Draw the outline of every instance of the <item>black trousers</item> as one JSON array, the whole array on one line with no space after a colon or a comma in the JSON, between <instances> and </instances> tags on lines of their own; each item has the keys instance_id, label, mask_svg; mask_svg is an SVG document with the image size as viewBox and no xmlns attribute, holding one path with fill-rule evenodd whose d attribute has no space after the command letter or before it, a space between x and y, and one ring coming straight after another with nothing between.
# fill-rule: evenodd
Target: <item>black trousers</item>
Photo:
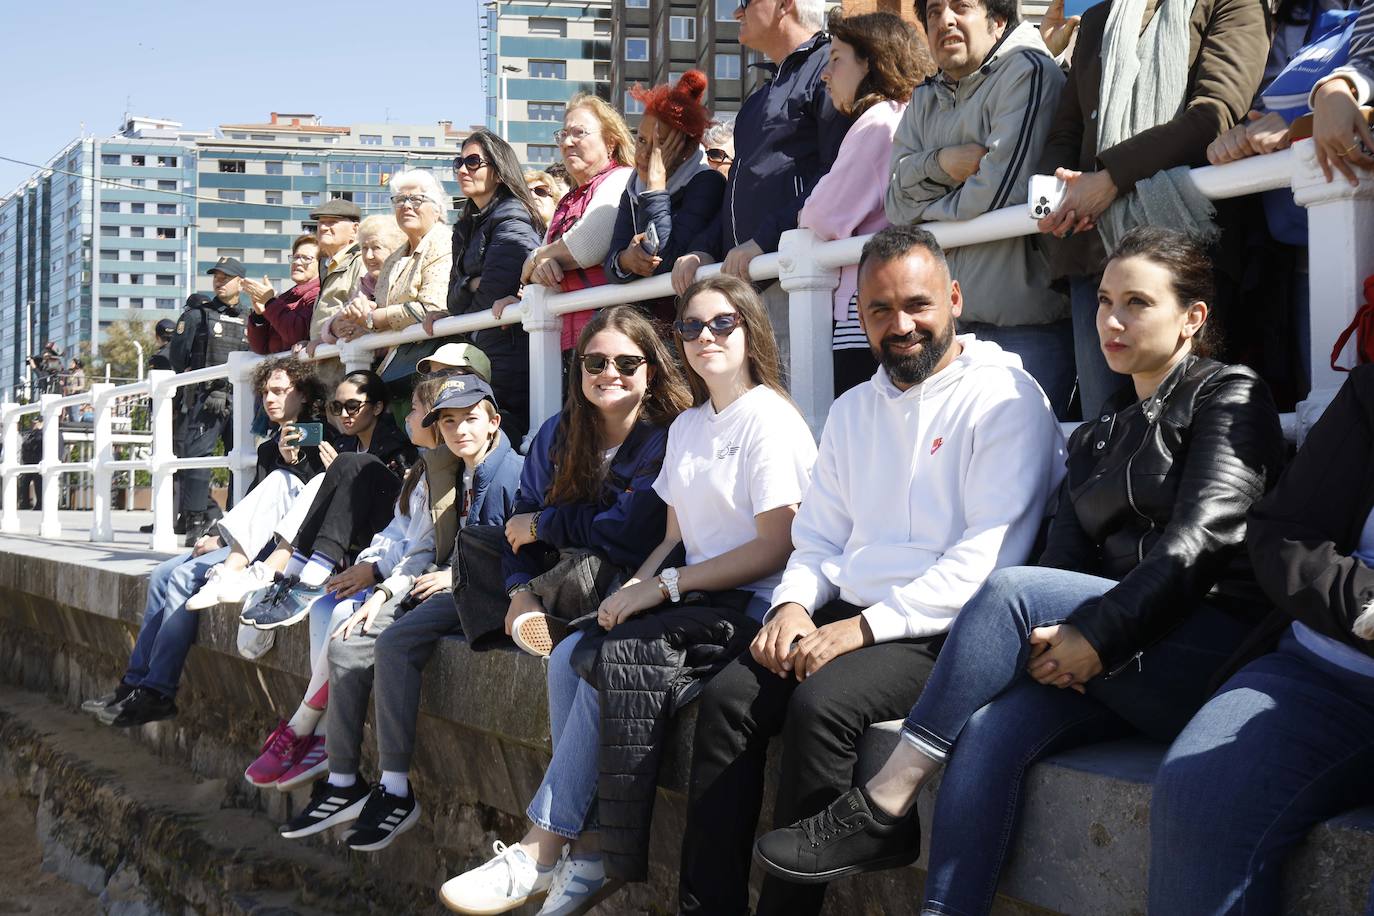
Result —
<instances>
[{"instance_id":1,"label":"black trousers","mask_svg":"<svg viewBox=\"0 0 1374 916\"><path fill-rule=\"evenodd\" d=\"M933 668L942 637L881 643L860 649L833 660L804 682L775 676L746 653L733 661L706 686L700 701L688 797L688 812L680 869L680 912L725 916L748 913L748 885L753 843L761 806L768 741L778 733L783 736L782 761L775 804L774 826L785 826L819 811L852 786L859 738L870 724L905 717ZM756 914L820 913L825 886L793 884L766 876ZM836 600L815 611L817 626L854 616L863 609Z\"/></svg>"},{"instance_id":2,"label":"black trousers","mask_svg":"<svg viewBox=\"0 0 1374 916\"><path fill-rule=\"evenodd\" d=\"M223 439L226 453L232 450L232 431L231 414L220 416L205 409L205 401L210 392L199 387L192 396L189 410L174 415L174 449L176 456L184 458L212 456L217 441ZM176 505L178 513L205 513L209 507L212 469L189 469L177 471L175 477L180 484Z\"/></svg>"},{"instance_id":3,"label":"black trousers","mask_svg":"<svg viewBox=\"0 0 1374 916\"><path fill-rule=\"evenodd\" d=\"M323 482L302 522L294 547L303 554L320 552L338 563L367 546L375 534L385 528L394 516L396 502L402 483L378 458L366 453L345 453L337 456L326 471Z\"/></svg>"}]
</instances>

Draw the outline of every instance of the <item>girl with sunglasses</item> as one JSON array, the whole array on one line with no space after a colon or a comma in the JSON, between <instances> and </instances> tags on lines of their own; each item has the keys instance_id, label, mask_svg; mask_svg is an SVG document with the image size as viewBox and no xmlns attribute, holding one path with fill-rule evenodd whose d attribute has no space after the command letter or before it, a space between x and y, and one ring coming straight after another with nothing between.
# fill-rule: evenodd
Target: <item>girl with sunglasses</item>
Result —
<instances>
[{"instance_id":1,"label":"girl with sunglasses","mask_svg":"<svg viewBox=\"0 0 1374 916\"><path fill-rule=\"evenodd\" d=\"M683 652L710 652L713 663L676 676L703 678L747 646L791 551L791 521L808 485L816 448L811 433L783 387L776 345L764 306L751 286L733 277L717 276L695 283L678 302L675 338L695 404L673 422L654 490L668 506L664 536L625 585L600 603L594 620L559 643L548 663L548 690L555 754L527 813L533 825L517 846L498 846L496 859L445 884L444 901L459 912L501 913L548 889L541 914L585 912L626 880L641 880L656 779L637 776L632 799L618 793L614 805L598 805L598 755L614 745L615 757L630 765L611 775L623 788L625 772L656 774L658 746L630 752L626 736L646 733L632 717L663 725L674 711L666 699L651 713L644 712L642 695L630 715L615 690L601 694L573 668L600 651L600 659L661 670L659 653L665 640ZM691 607L681 602L691 592Z\"/></svg>"}]
</instances>

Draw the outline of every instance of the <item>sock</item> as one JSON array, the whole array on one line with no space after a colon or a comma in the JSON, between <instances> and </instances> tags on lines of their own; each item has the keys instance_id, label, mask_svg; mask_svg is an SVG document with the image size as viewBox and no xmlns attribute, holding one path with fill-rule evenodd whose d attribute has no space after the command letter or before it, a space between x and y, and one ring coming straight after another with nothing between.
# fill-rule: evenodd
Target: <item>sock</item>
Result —
<instances>
[{"instance_id":1,"label":"sock","mask_svg":"<svg viewBox=\"0 0 1374 916\"><path fill-rule=\"evenodd\" d=\"M323 717L323 710L313 708L306 702L302 702L288 724L297 736L302 736L314 733L320 721Z\"/></svg>"},{"instance_id":2,"label":"sock","mask_svg":"<svg viewBox=\"0 0 1374 916\"><path fill-rule=\"evenodd\" d=\"M865 788L861 786L859 789L869 809L874 821L883 826L892 826L903 822L906 817L888 814L876 803Z\"/></svg>"},{"instance_id":3,"label":"sock","mask_svg":"<svg viewBox=\"0 0 1374 916\"><path fill-rule=\"evenodd\" d=\"M357 779L356 774L339 774L331 771L327 779L329 785L339 788L350 788L356 783Z\"/></svg>"},{"instance_id":4,"label":"sock","mask_svg":"<svg viewBox=\"0 0 1374 916\"><path fill-rule=\"evenodd\" d=\"M298 574L302 584L313 587L322 585L333 573L336 563L333 559L317 551L311 555L305 566Z\"/></svg>"},{"instance_id":5,"label":"sock","mask_svg":"<svg viewBox=\"0 0 1374 916\"><path fill-rule=\"evenodd\" d=\"M408 797L409 793L408 773L382 770L380 782L382 787L390 795L403 798Z\"/></svg>"},{"instance_id":6,"label":"sock","mask_svg":"<svg viewBox=\"0 0 1374 916\"><path fill-rule=\"evenodd\" d=\"M284 575L290 577L299 576L309 561L309 557L295 550L290 558L284 571Z\"/></svg>"}]
</instances>

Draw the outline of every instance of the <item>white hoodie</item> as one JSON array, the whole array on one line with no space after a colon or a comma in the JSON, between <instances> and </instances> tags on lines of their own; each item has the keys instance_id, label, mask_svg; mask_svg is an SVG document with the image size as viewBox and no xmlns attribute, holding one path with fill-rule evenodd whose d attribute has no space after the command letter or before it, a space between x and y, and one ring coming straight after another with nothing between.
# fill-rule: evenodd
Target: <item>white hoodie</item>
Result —
<instances>
[{"instance_id":1,"label":"white hoodie","mask_svg":"<svg viewBox=\"0 0 1374 916\"><path fill-rule=\"evenodd\" d=\"M772 598L773 607L795 601L811 613L836 597L860 607L877 642L941 634L994 568L1026 563L1040 524L1065 470L1064 436L1043 393L1015 355L970 335L959 335L964 351L948 367L904 393L893 385L883 368L868 382L845 393L832 406L822 436L812 482L792 527L794 551Z\"/></svg>"}]
</instances>

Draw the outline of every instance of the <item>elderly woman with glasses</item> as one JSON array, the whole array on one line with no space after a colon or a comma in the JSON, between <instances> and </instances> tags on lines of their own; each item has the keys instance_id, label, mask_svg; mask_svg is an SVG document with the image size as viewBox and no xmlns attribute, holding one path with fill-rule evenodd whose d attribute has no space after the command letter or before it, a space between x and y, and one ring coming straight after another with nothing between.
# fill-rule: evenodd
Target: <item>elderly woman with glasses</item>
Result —
<instances>
[{"instance_id":1,"label":"elderly woman with glasses","mask_svg":"<svg viewBox=\"0 0 1374 916\"><path fill-rule=\"evenodd\" d=\"M734 158L734 118L709 125L702 138L706 159L711 168L727 178Z\"/></svg>"},{"instance_id":2,"label":"elderly woman with glasses","mask_svg":"<svg viewBox=\"0 0 1374 916\"><path fill-rule=\"evenodd\" d=\"M293 240L290 267L290 277L294 285L279 295L265 276L260 283L247 278L242 281L243 291L249 294L253 310L247 321L247 339L253 353L266 354L287 351L298 343L308 339L315 304L319 291L318 264L318 244L315 235L305 234Z\"/></svg>"},{"instance_id":3,"label":"elderly woman with glasses","mask_svg":"<svg viewBox=\"0 0 1374 916\"><path fill-rule=\"evenodd\" d=\"M546 233L544 245L532 252L525 262L521 282L533 283L569 291L607 283L602 265L610 251L621 197L632 173L634 142L622 118L603 99L581 92L568 101L563 128L555 133L573 188L561 200ZM571 351L581 330L591 319L591 310L565 316L562 337L562 350Z\"/></svg>"}]
</instances>

